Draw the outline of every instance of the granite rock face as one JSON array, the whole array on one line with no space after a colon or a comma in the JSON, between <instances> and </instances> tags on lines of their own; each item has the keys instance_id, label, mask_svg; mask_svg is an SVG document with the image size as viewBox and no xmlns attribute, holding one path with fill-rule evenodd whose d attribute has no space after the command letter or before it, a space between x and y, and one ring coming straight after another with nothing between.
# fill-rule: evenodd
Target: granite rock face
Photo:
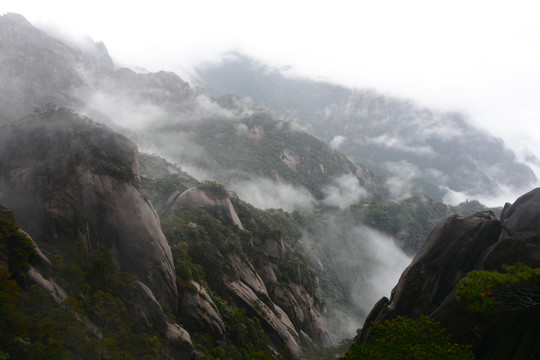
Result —
<instances>
[{"instance_id":1,"label":"granite rock face","mask_svg":"<svg viewBox=\"0 0 540 360\"><path fill-rule=\"evenodd\" d=\"M540 262L540 187L520 197L513 205L507 204L499 220L486 213L478 213L468 217L452 216L441 223L432 231L427 240L409 266L403 273L390 298L383 298L375 305L355 339L356 344L368 342L371 329L371 322L381 322L401 315L415 318L420 314L428 315L449 331L453 342L472 345L476 357L480 359L528 359L540 355L540 339L538 328L540 321L540 308L513 308L497 312L471 313L466 310L466 302L457 298L457 284L469 271L476 270L503 271L503 265L522 262L531 267L538 268Z\"/></svg>"},{"instance_id":2,"label":"granite rock face","mask_svg":"<svg viewBox=\"0 0 540 360\"><path fill-rule=\"evenodd\" d=\"M209 212L215 217L227 224L236 225L238 228L243 229L242 224L229 198L213 198L204 191L195 187L193 187L188 189L181 194L177 192L170 197L169 201L171 209L177 209L202 208Z\"/></svg>"},{"instance_id":3,"label":"granite rock face","mask_svg":"<svg viewBox=\"0 0 540 360\"><path fill-rule=\"evenodd\" d=\"M0 16L0 62L2 66L0 70L0 93L7 95L0 98L0 124L16 119L29 113L34 107L49 103L72 107L81 106L81 102L76 93L87 86L86 77L102 76L111 71L115 67L103 43L95 43L88 38L83 47L78 44L68 44L50 36L33 26L21 15L10 13Z\"/></svg>"},{"instance_id":4,"label":"granite rock face","mask_svg":"<svg viewBox=\"0 0 540 360\"><path fill-rule=\"evenodd\" d=\"M136 187L138 177L137 146L127 138L103 126L63 108L55 108L43 113L35 113L28 117L0 127L0 202L11 208L19 221L33 238L41 242L53 243L60 238L73 239L80 238L89 250L104 246L110 249L120 270L137 275L144 284L149 287L160 303L176 309L177 290L175 283L175 274L171 251L161 230L159 220L151 205L140 195Z\"/></svg>"},{"instance_id":5,"label":"granite rock face","mask_svg":"<svg viewBox=\"0 0 540 360\"><path fill-rule=\"evenodd\" d=\"M192 291L187 291L181 296L179 310L179 315L188 320L189 325L203 329L210 334L215 341L219 343L224 343L226 340L226 330L224 322L215 304L206 290L200 285L193 280L191 283L193 287Z\"/></svg>"}]
</instances>

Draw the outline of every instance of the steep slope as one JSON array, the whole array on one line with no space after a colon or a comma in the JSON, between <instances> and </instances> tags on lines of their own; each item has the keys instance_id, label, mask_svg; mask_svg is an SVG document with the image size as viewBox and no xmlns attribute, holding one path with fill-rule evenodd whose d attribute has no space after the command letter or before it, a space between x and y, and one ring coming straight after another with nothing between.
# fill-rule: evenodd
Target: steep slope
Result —
<instances>
[{"instance_id":1,"label":"steep slope","mask_svg":"<svg viewBox=\"0 0 540 360\"><path fill-rule=\"evenodd\" d=\"M113 64L103 43L94 43L90 41L82 48L73 47L51 37L33 26L21 15L9 13L0 17L0 88L0 123L19 118L31 112L34 107L50 103L72 107L80 106L81 102L76 92L87 85L87 78L89 78L107 73L113 69Z\"/></svg>"},{"instance_id":2,"label":"steep slope","mask_svg":"<svg viewBox=\"0 0 540 360\"><path fill-rule=\"evenodd\" d=\"M442 200L449 190L463 192L470 196L491 195L498 193L501 186L517 190L526 188L537 182L535 175L526 165L517 161L513 152L499 139L494 138L469 125L460 113L441 113L417 106L410 102L379 94L371 90L354 90L332 84L293 77L241 55L236 54L217 64L201 66L198 75L203 85L218 94L231 93L252 98L255 102L273 109L286 118L292 119L312 130L314 134L338 148L357 162L368 166L379 175L388 176L387 185L391 194L399 198L403 193L427 195L437 200ZM517 178L508 179L507 173L520 174Z\"/></svg>"},{"instance_id":3,"label":"steep slope","mask_svg":"<svg viewBox=\"0 0 540 360\"><path fill-rule=\"evenodd\" d=\"M198 350L204 353L215 353L217 345L225 350L220 358L235 358L234 354L253 347L264 349L275 355L285 349L297 357L315 345L333 343L323 315L324 308L319 298L317 279L298 243L301 233L283 211L278 212L281 221L273 218L278 214L258 210L226 191L222 185L208 181L201 183L191 180L180 174L166 174L165 170L171 166L154 156L145 156L145 169L152 169L154 174L165 174L161 177L153 177L148 173L144 175L143 192L160 204L163 229L171 245L177 273L177 281L180 297L179 318L191 334ZM162 192L171 194L164 205L164 198Z\"/></svg>"},{"instance_id":4,"label":"steep slope","mask_svg":"<svg viewBox=\"0 0 540 360\"><path fill-rule=\"evenodd\" d=\"M155 294L162 304L174 310L177 296L172 258L167 242L160 229L159 220L152 208L140 195L136 187L138 180L137 149L133 142L103 126L63 108L48 110L0 127L0 182L2 186L0 201L10 207L30 234L42 242L54 244L64 238L71 239L80 238L89 250L104 246L111 250L121 271L130 272L140 277Z\"/></svg>"},{"instance_id":5,"label":"steep slope","mask_svg":"<svg viewBox=\"0 0 540 360\"><path fill-rule=\"evenodd\" d=\"M149 203L138 192L137 148L131 141L105 127L64 108L49 108L0 127L0 201L13 209L16 217L38 244L23 251L17 249L24 244L14 233L2 234L0 250L7 252L7 270L13 274L21 290L21 301L17 308L22 326L11 336L29 339L24 352L38 354L51 352L72 358L98 358L102 353L139 357L160 354L164 358L191 358L193 347L189 335L172 320L176 311L178 299L174 265L170 248L160 228L159 219ZM132 347L137 341L147 342L146 348ZM31 315L36 307L41 307L41 317ZM24 349L15 349L9 355L17 359L16 352ZM21 260L24 268L17 267ZM58 332L57 327L65 330Z\"/></svg>"},{"instance_id":6,"label":"steep slope","mask_svg":"<svg viewBox=\"0 0 540 360\"><path fill-rule=\"evenodd\" d=\"M233 359L238 352L248 355L255 350L277 354L287 348L296 359L308 348L320 343L331 343L318 294L317 280L298 244L300 231L282 233L282 226L266 214L235 198L234 203L242 209L239 217L224 187L212 182L200 183L179 173L173 187L162 187L164 181L146 176L143 185L139 184L137 147L127 138L68 109L50 107L17 121L0 126L0 183L2 187L0 202L8 205L27 230L54 261L41 254L25 276L50 293L59 305L67 301L80 301L100 328L105 325L107 337L115 333L100 316L101 312L119 311L122 318L118 324L128 324L135 334L141 332L149 336L154 333L169 342L167 354L189 356L193 351L190 334L194 334L195 349L210 353L220 347L227 349L226 356ZM168 198L161 216L167 240L161 229L160 221L146 197L137 190L142 186L146 194L154 196L163 192L173 196L157 196L157 201ZM96 312L98 303L87 305L88 299L99 299L109 293L119 299ZM150 165L147 158L146 168L162 174L172 167L163 161ZM174 316L187 326L189 334L173 322ZM97 325L82 324L85 332ZM66 291L55 283L55 279L67 287ZM126 311L114 308L125 305Z\"/></svg>"},{"instance_id":7,"label":"steep slope","mask_svg":"<svg viewBox=\"0 0 540 360\"><path fill-rule=\"evenodd\" d=\"M372 321L381 322L399 315L413 317L423 314L430 316L448 330L455 342L472 345L475 355L481 359L528 359L538 356L540 348L538 325L540 318L539 278L530 275L519 280L486 287L479 286L477 299L459 291L467 286L462 279L474 279L473 270L513 274L508 266L519 263L534 269L540 268L540 250L538 225L540 189L536 189L518 198L514 205L506 204L500 221L486 213L467 217L453 216L444 221L435 228L402 276L393 291L390 299L382 298L375 306L366 320L363 328L355 340L358 344L369 341ZM482 305L476 309L470 305L477 301ZM484 301L491 296L496 302Z\"/></svg>"}]
</instances>

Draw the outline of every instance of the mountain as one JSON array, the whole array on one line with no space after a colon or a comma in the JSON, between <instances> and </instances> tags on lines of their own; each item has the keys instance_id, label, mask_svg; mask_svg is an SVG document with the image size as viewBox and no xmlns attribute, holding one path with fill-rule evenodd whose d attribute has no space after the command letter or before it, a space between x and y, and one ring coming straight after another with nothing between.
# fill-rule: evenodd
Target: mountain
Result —
<instances>
[{"instance_id":1,"label":"mountain","mask_svg":"<svg viewBox=\"0 0 540 360\"><path fill-rule=\"evenodd\" d=\"M8 274L5 282L12 274L18 281L20 298L31 297L17 307L20 326L12 333L4 333L2 341L9 344L10 356L16 357L17 352L37 354L41 351L55 353L62 356L90 358L102 353L119 354L118 346L129 347L138 339L152 342L154 336L168 346L155 343L144 350L132 348L130 356L141 357L147 352L162 351L164 358L187 357L194 351L188 332L179 327L167 313L176 314L178 295L172 252L161 229L159 220L150 203L143 198L137 189L138 183L137 147L127 138L105 127L64 108L51 108L0 127L0 180L2 187L0 202L10 208L33 241L22 269L15 266L21 243L10 235L2 237L3 270ZM80 338L70 342L68 333L39 332L39 326L66 326L74 328ZM43 314L36 318L32 313L32 307L45 299ZM27 339L23 349L14 349L10 342L17 338ZM61 318L55 309L55 305L71 309ZM17 224L12 231L20 231Z\"/></svg>"},{"instance_id":2,"label":"mountain","mask_svg":"<svg viewBox=\"0 0 540 360\"><path fill-rule=\"evenodd\" d=\"M377 175L273 110L231 93L213 98L204 88L194 87L173 72L139 72L115 66L102 43L55 38L33 27L21 15L9 14L0 17L0 204L0 358L197 358L222 359L315 358L322 348L352 335L375 301L385 294L436 223L454 212L487 210L474 200L454 208L421 195L393 202L392 194Z\"/></svg>"},{"instance_id":3,"label":"mountain","mask_svg":"<svg viewBox=\"0 0 540 360\"><path fill-rule=\"evenodd\" d=\"M255 102L277 111L281 116L295 121L349 156L356 162L367 166L379 176L385 176L387 189L394 197L401 198L403 194L416 195L427 195L436 200L442 200L451 192L465 193L469 198L493 196L506 187L523 192L537 182L537 178L528 166L518 161L512 151L502 141L470 125L462 114L456 112L444 113L417 106L411 102L380 94L372 90L351 89L325 82L299 78L279 69L275 69L240 54L231 54L221 62L207 64L199 67L197 74L201 84L216 94L232 93L250 98ZM516 175L510 179L508 173Z\"/></svg>"},{"instance_id":4,"label":"mountain","mask_svg":"<svg viewBox=\"0 0 540 360\"><path fill-rule=\"evenodd\" d=\"M80 89L86 86L87 78L107 73L113 69L114 65L103 43L96 43L89 41L77 47L69 46L57 39L51 37L33 26L22 16L18 14L9 13L1 16L0 21L0 62L2 66L0 73L0 122L4 122L24 116L31 112L34 107L38 107L48 103L72 107L80 106L81 102L76 93Z\"/></svg>"},{"instance_id":5,"label":"mountain","mask_svg":"<svg viewBox=\"0 0 540 360\"><path fill-rule=\"evenodd\" d=\"M279 188L282 183L302 192L307 202L324 199L326 187L333 186L344 176L357 178L352 185L366 197L380 197L381 190L373 173L367 169L352 162L323 142L277 117L269 111L231 96L214 99L200 89L193 89L188 83L172 72L138 73L126 68L116 68L103 44L90 41L72 44L52 37L34 27L18 14L5 14L0 20L0 37L2 44L0 55L3 66L0 72L0 91L4 95L0 101L0 121L5 122L17 119L49 103L70 108L127 134L144 150L156 152L204 177L217 180L244 196L248 195L247 188L260 187L261 178L267 187Z\"/></svg>"},{"instance_id":6,"label":"mountain","mask_svg":"<svg viewBox=\"0 0 540 360\"><path fill-rule=\"evenodd\" d=\"M373 308L355 342L359 344L369 343L373 322L380 323L401 316L416 318L423 313L438 322L448 331L453 342L471 346L477 359L526 359L537 358L540 353L540 339L538 331L540 316L540 249L537 218L540 213L540 189L537 188L516 200L513 205L506 203L500 220L488 213L480 213L466 217L452 216L440 223L432 232L409 266L403 273L390 298L382 298Z\"/></svg>"},{"instance_id":7,"label":"mountain","mask_svg":"<svg viewBox=\"0 0 540 360\"><path fill-rule=\"evenodd\" d=\"M300 232L288 233L268 215L235 198L235 207L222 186L211 182L201 183L180 174L175 179L155 177L155 173L149 174L140 182L137 147L130 140L106 127L65 108L55 107L31 115L0 127L1 151L0 161L1 203L7 205L38 246L38 255L29 255L31 267L19 272L10 259L11 252L7 251L6 270L21 278L22 293L26 295L29 284L36 284L52 294L58 306L72 300L77 304L68 322L87 334L93 331L103 338L119 336L118 329L126 325L131 334L117 345L126 346L138 336L153 337L170 345L155 346L168 356L192 357L191 333L198 351L214 351L214 341L232 354L252 348L278 353L286 346L296 358L315 343L331 342L317 292L317 280L298 244ZM114 326L106 322L89 299L97 300L109 295L118 306L127 308L127 317ZM159 218L150 202L151 194L161 195L155 199L169 198ZM146 159L146 169L159 169L163 159ZM67 346L61 352L75 356L83 356L80 349ZM116 345L104 345L107 352L117 354ZM83 354L99 352L91 343ZM162 186L166 180L178 182L172 188ZM86 314L89 320L78 325L77 319ZM200 342L209 334L213 340L208 344ZM181 320L186 329L181 329L176 322ZM39 341L30 335L33 347ZM113 311L105 306L98 311ZM130 356L138 356L134 349ZM17 336L24 337L23 330Z\"/></svg>"},{"instance_id":8,"label":"mountain","mask_svg":"<svg viewBox=\"0 0 540 360\"><path fill-rule=\"evenodd\" d=\"M112 129L122 129L121 116L114 122L107 104L135 116L140 108L145 127L137 127L136 118L131 118L135 131L125 132L144 143L165 139L174 145L183 142L182 131L201 142L186 155L200 158L200 146L213 147L226 137L227 144L237 142L246 134L221 136L244 122L259 130L260 152L253 145L253 164L214 161L218 169L265 176L272 174L306 186L311 164L299 163L309 158L300 151L321 152L315 166L323 181L312 186L314 193L339 175L349 174L358 185L361 173L358 167L320 141L292 129L265 112L236 115L205 94L198 94L176 74L165 72L140 74L108 64L108 56L94 58L106 51L101 45L90 46L89 54L39 31L18 15L10 14L0 17L3 87L0 169L0 201L5 221L0 249L2 301L11 317L2 318L2 350L1 355L21 359L23 353L72 358L124 357L129 358L188 358L206 356L235 359L269 355L299 358L306 349L334 341L327 328L317 277L299 243L301 232L282 210L271 212L256 209L213 181L200 182L157 155L139 155L136 143ZM278 159L275 165L264 168L263 151ZM211 121L218 126L211 141L205 140ZM103 93L123 102L104 103ZM281 165L298 158L297 168ZM162 116L163 123L152 123L155 114ZM266 140L280 135L286 141ZM40 307L40 313L34 317L34 309ZM109 125L94 121L87 114ZM144 165L140 174L139 157ZM230 150L235 156L241 149Z\"/></svg>"}]
</instances>

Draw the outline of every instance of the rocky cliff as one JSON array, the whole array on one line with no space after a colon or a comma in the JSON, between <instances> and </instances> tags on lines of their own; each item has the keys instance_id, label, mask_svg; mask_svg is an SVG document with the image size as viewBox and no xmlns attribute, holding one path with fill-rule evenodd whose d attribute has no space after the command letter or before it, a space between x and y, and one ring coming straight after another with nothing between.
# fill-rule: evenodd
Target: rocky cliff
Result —
<instances>
[{"instance_id":1,"label":"rocky cliff","mask_svg":"<svg viewBox=\"0 0 540 360\"><path fill-rule=\"evenodd\" d=\"M472 345L476 357L482 359L529 359L539 355L540 341L538 326L540 315L538 284L533 283L527 296L532 302L532 306L506 306L504 300L501 309L472 313L468 310L469 301L458 296L459 282L474 270L506 272L505 266L520 262L532 268L540 268L540 228L537 220L540 215L540 189L536 189L519 198L513 205L507 203L499 220L488 213L480 213L468 217L452 216L441 223L432 231L427 240L403 274L393 291L390 299L382 298L372 310L355 340L358 344L368 342L372 323L395 318L399 315L413 317L423 314L430 316L450 332L453 342ZM519 287L510 288L516 295L525 290ZM492 296L483 292L482 296Z\"/></svg>"},{"instance_id":2,"label":"rocky cliff","mask_svg":"<svg viewBox=\"0 0 540 360\"><path fill-rule=\"evenodd\" d=\"M137 148L134 143L104 126L62 108L48 110L0 127L0 181L2 185L0 201L12 209L22 224L33 237L53 244L61 238L73 239L80 238L89 250L104 246L110 249L120 270L138 275L154 293L162 304L175 308L177 294L171 253L166 240L161 231L158 218L150 204L143 199L135 187L138 181Z\"/></svg>"},{"instance_id":3,"label":"rocky cliff","mask_svg":"<svg viewBox=\"0 0 540 360\"><path fill-rule=\"evenodd\" d=\"M161 214L164 231L170 241L177 270L180 300L179 317L190 333L198 335L211 334L214 341L228 351L240 341L254 343L261 341L259 333L267 334L266 345L275 354L286 348L297 358L301 357L305 349L311 349L317 344L331 344L332 342L317 292L317 281L307 263L298 263L303 254L291 244L296 239L278 229L269 229L272 220L262 216L262 212L235 198L234 203L241 206L241 212L237 214L231 201L222 187L214 183L204 183L181 192L175 190L169 198L169 205ZM255 318L255 334L236 329L239 316L236 309L241 309L248 318L243 322L250 323Z\"/></svg>"},{"instance_id":4,"label":"rocky cliff","mask_svg":"<svg viewBox=\"0 0 540 360\"><path fill-rule=\"evenodd\" d=\"M219 198L208 194L199 188L193 187L181 193L177 191L170 196L169 201L169 207L173 210L179 209L202 208L209 212L219 219L226 223L236 225L239 229L243 229L242 224L230 200L227 196Z\"/></svg>"},{"instance_id":5,"label":"rocky cliff","mask_svg":"<svg viewBox=\"0 0 540 360\"><path fill-rule=\"evenodd\" d=\"M77 107L83 105L77 92L86 86L88 77L102 76L113 69L113 63L103 43L94 43L89 40L83 47L65 45L66 43L52 37L36 28L21 15L9 13L0 17L0 74L0 123L16 119L29 113L34 107L49 103L72 107Z\"/></svg>"}]
</instances>

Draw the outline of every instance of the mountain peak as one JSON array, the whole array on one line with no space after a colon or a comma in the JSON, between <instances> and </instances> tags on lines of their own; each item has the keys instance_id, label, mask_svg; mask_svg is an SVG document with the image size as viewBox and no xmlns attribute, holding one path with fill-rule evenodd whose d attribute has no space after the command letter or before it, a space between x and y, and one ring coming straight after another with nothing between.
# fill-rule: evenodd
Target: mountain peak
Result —
<instances>
[{"instance_id":1,"label":"mountain peak","mask_svg":"<svg viewBox=\"0 0 540 360\"><path fill-rule=\"evenodd\" d=\"M8 12L3 15L0 15L0 26L6 24L10 24L20 26L33 27L33 25L23 16L21 14Z\"/></svg>"}]
</instances>

